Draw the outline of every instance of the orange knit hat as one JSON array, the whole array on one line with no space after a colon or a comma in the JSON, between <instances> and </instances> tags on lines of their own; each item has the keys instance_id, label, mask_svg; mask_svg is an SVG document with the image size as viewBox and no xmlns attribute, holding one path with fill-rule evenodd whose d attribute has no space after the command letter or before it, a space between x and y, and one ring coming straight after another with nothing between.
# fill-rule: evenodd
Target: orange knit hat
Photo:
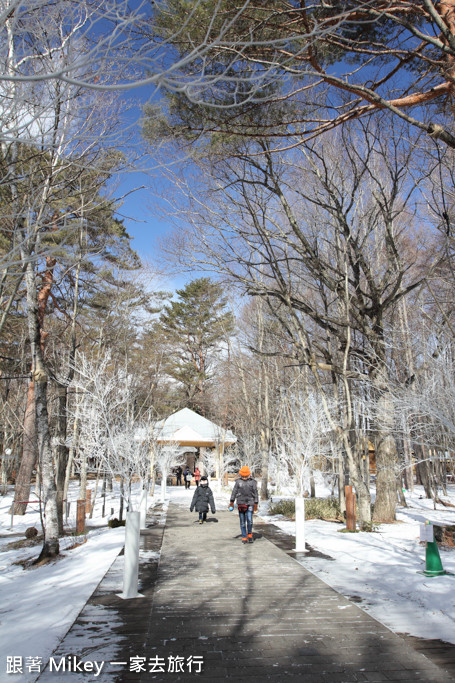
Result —
<instances>
[{"instance_id":1,"label":"orange knit hat","mask_svg":"<svg viewBox=\"0 0 455 683\"><path fill-rule=\"evenodd\" d=\"M250 476L251 474L251 472L248 466L245 465L244 467L243 465L239 471L239 475L242 476Z\"/></svg>"}]
</instances>

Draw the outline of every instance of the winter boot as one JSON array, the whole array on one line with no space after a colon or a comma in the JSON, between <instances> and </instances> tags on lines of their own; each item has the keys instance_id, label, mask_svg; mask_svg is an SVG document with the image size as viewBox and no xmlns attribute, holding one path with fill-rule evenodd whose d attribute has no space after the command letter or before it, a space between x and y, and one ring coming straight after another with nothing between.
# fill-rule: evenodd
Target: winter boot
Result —
<instances>
[{"instance_id":1,"label":"winter boot","mask_svg":"<svg viewBox=\"0 0 455 683\"><path fill-rule=\"evenodd\" d=\"M248 535L248 543L253 543L253 535L254 534L250 533Z\"/></svg>"},{"instance_id":2,"label":"winter boot","mask_svg":"<svg viewBox=\"0 0 455 683\"><path fill-rule=\"evenodd\" d=\"M242 537L242 542L243 544L247 544L248 543L248 539L246 537Z\"/></svg>"}]
</instances>

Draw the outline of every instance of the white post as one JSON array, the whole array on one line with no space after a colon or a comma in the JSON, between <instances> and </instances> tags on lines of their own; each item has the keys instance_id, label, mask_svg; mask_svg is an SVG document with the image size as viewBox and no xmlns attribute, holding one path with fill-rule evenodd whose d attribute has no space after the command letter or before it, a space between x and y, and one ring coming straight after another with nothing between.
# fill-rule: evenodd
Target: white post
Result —
<instances>
[{"instance_id":1,"label":"white post","mask_svg":"<svg viewBox=\"0 0 455 683\"><path fill-rule=\"evenodd\" d=\"M124 599L143 597L143 595L138 593L139 548L140 528L140 511L135 512L126 512L125 536L124 563L123 592L118 596Z\"/></svg>"},{"instance_id":2,"label":"white post","mask_svg":"<svg viewBox=\"0 0 455 683\"><path fill-rule=\"evenodd\" d=\"M145 484L142 489L141 495L140 508L140 528L145 530L146 526L147 501L147 489Z\"/></svg>"},{"instance_id":3,"label":"white post","mask_svg":"<svg viewBox=\"0 0 455 683\"><path fill-rule=\"evenodd\" d=\"M216 460L216 466L217 486L217 490L220 495L221 493L223 484L222 480L223 472L223 464L224 446L224 442L220 442L216 447L216 451L217 455Z\"/></svg>"},{"instance_id":4,"label":"white post","mask_svg":"<svg viewBox=\"0 0 455 683\"><path fill-rule=\"evenodd\" d=\"M296 536L296 543L295 552L307 552L305 545L305 505L303 497L295 497L295 514Z\"/></svg>"},{"instance_id":5,"label":"white post","mask_svg":"<svg viewBox=\"0 0 455 683\"><path fill-rule=\"evenodd\" d=\"M167 472L162 472L161 491L161 500L164 504L165 501L166 495L166 492Z\"/></svg>"}]
</instances>

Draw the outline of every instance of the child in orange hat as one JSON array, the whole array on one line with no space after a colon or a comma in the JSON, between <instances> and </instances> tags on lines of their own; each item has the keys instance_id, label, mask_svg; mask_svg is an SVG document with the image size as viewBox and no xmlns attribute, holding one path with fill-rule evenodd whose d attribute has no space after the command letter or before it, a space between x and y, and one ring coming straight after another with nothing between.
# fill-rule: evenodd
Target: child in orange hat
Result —
<instances>
[{"instance_id":1,"label":"child in orange hat","mask_svg":"<svg viewBox=\"0 0 455 683\"><path fill-rule=\"evenodd\" d=\"M242 543L253 543L253 538L252 528L253 526L253 512L256 512L258 507L258 494L257 483L253 478L250 470L248 466L243 466L239 471L240 478L236 479L231 495L229 508L232 512L234 508L234 502L237 500L242 538Z\"/></svg>"}]
</instances>

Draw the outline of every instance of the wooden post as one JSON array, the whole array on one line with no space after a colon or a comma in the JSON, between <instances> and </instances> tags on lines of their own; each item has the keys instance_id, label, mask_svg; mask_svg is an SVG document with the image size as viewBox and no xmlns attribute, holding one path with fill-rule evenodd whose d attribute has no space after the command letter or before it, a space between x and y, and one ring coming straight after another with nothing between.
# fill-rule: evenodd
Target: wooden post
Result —
<instances>
[{"instance_id":1,"label":"wooden post","mask_svg":"<svg viewBox=\"0 0 455 683\"><path fill-rule=\"evenodd\" d=\"M229 473L225 472L224 479L225 479L224 483L227 488L228 485L228 474Z\"/></svg>"},{"instance_id":2,"label":"wooden post","mask_svg":"<svg viewBox=\"0 0 455 683\"><path fill-rule=\"evenodd\" d=\"M353 493L352 486L348 485L345 487L346 509L346 529L351 531L355 531L356 529L355 501L356 499L355 493Z\"/></svg>"},{"instance_id":3,"label":"wooden post","mask_svg":"<svg viewBox=\"0 0 455 683\"><path fill-rule=\"evenodd\" d=\"M91 510L91 489L86 489L86 503L85 514L88 515L90 514Z\"/></svg>"},{"instance_id":4,"label":"wooden post","mask_svg":"<svg viewBox=\"0 0 455 683\"><path fill-rule=\"evenodd\" d=\"M83 534L85 530L85 522L86 504L86 500L80 499L82 500L77 500L77 507L76 530L76 534Z\"/></svg>"}]
</instances>

